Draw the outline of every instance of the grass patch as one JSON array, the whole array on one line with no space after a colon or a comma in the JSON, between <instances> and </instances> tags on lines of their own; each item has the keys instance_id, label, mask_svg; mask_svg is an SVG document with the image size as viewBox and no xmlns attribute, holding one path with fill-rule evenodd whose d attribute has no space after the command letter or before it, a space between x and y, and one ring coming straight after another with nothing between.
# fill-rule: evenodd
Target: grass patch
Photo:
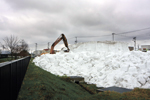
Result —
<instances>
[{"instance_id":1,"label":"grass patch","mask_svg":"<svg viewBox=\"0 0 150 100\"><path fill-rule=\"evenodd\" d=\"M11 58L1 58L0 61L0 63L2 63L7 61L11 61Z\"/></svg>"},{"instance_id":2,"label":"grass patch","mask_svg":"<svg viewBox=\"0 0 150 100\"><path fill-rule=\"evenodd\" d=\"M89 92L91 94L96 94L97 92L96 93L97 88L95 84L91 84L81 83L79 85Z\"/></svg>"},{"instance_id":3,"label":"grass patch","mask_svg":"<svg viewBox=\"0 0 150 100\"><path fill-rule=\"evenodd\" d=\"M0 59L0 63L2 63L8 61L16 60L14 56L13 58L10 57L6 58L2 58ZM17 59L18 59L18 58L17 57Z\"/></svg>"},{"instance_id":4,"label":"grass patch","mask_svg":"<svg viewBox=\"0 0 150 100\"><path fill-rule=\"evenodd\" d=\"M78 85L69 81L66 81L60 77L54 75L48 72L47 72L31 63L32 62L31 60L25 76L20 92L18 96L18 100L37 100L46 100L50 99L55 100L60 100L65 99L63 100L73 99L73 100L77 99L81 97L88 96L92 95Z\"/></svg>"},{"instance_id":5,"label":"grass patch","mask_svg":"<svg viewBox=\"0 0 150 100\"><path fill-rule=\"evenodd\" d=\"M84 100L100 100L98 99L103 100L150 100L150 89L143 89L135 88L133 91L129 92L121 93L123 94L116 92L112 91L100 92L99 93L92 96L81 98L79 99Z\"/></svg>"},{"instance_id":6,"label":"grass patch","mask_svg":"<svg viewBox=\"0 0 150 100\"><path fill-rule=\"evenodd\" d=\"M96 93L96 86L93 84L90 85L83 83L78 84L71 82L69 77L65 76L60 77L52 74L34 65L31 60L28 67L25 77L20 90L17 100L138 100L146 100L150 99L150 89L143 89L135 88L133 91L120 94L121 93L106 91L108 92L102 92Z\"/></svg>"}]
</instances>

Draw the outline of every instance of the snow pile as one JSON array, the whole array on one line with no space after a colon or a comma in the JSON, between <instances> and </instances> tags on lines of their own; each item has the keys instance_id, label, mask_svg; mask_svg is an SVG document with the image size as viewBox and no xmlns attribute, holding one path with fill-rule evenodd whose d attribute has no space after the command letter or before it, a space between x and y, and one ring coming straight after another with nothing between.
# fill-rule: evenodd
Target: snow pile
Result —
<instances>
[{"instance_id":1,"label":"snow pile","mask_svg":"<svg viewBox=\"0 0 150 100\"><path fill-rule=\"evenodd\" d=\"M97 52L97 51L112 52L121 52L119 51L124 52L125 52L129 51L128 46L128 44L123 42L119 42L107 41L104 42L100 41L96 41L92 42L80 43L69 46L69 47L71 50L71 51L75 52L88 51L92 51Z\"/></svg>"},{"instance_id":2,"label":"snow pile","mask_svg":"<svg viewBox=\"0 0 150 100\"><path fill-rule=\"evenodd\" d=\"M44 69L45 70L57 75L77 76L81 76L84 77L86 82L96 84L98 87L101 86L105 87L114 86L122 87L132 89L136 87L146 88L150 88L150 52L132 51L133 52L129 51L128 50L127 44L123 43L117 43L109 44L113 42L108 43L96 42L89 42L91 43L86 43L74 45L72 45L71 50L69 53L62 53L62 52L55 54L46 54L39 57L36 57L33 61L36 65Z\"/></svg>"}]
</instances>

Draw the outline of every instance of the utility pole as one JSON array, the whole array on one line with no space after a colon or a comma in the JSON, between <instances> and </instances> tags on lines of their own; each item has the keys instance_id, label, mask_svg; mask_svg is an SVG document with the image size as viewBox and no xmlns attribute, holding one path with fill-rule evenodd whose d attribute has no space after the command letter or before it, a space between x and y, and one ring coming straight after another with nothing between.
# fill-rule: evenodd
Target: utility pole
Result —
<instances>
[{"instance_id":1,"label":"utility pole","mask_svg":"<svg viewBox=\"0 0 150 100\"><path fill-rule=\"evenodd\" d=\"M75 43L77 43L77 37L74 38L76 38Z\"/></svg>"},{"instance_id":2,"label":"utility pole","mask_svg":"<svg viewBox=\"0 0 150 100\"><path fill-rule=\"evenodd\" d=\"M115 33L112 33L112 41L114 41L114 37Z\"/></svg>"},{"instance_id":3,"label":"utility pole","mask_svg":"<svg viewBox=\"0 0 150 100\"><path fill-rule=\"evenodd\" d=\"M136 50L136 37L133 37L134 44L135 52Z\"/></svg>"},{"instance_id":4,"label":"utility pole","mask_svg":"<svg viewBox=\"0 0 150 100\"><path fill-rule=\"evenodd\" d=\"M37 43L35 43L35 47L36 57L37 55Z\"/></svg>"},{"instance_id":5,"label":"utility pole","mask_svg":"<svg viewBox=\"0 0 150 100\"><path fill-rule=\"evenodd\" d=\"M48 50L49 48L49 43L51 42L48 42Z\"/></svg>"}]
</instances>

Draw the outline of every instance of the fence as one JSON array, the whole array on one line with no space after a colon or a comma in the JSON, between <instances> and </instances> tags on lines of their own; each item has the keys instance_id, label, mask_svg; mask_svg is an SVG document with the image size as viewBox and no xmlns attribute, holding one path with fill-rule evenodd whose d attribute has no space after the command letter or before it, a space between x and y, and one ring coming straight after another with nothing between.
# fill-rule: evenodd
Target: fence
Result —
<instances>
[{"instance_id":1,"label":"fence","mask_svg":"<svg viewBox=\"0 0 150 100\"><path fill-rule=\"evenodd\" d=\"M0 100L16 100L21 86L23 80L28 66L30 59L30 57L26 57L21 59L8 62L0 63Z\"/></svg>"}]
</instances>

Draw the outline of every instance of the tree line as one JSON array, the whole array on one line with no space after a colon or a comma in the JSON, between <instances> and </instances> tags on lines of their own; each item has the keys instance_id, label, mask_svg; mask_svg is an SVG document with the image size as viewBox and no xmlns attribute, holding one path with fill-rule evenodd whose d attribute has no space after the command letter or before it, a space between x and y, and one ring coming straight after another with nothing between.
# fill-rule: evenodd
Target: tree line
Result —
<instances>
[{"instance_id":1,"label":"tree line","mask_svg":"<svg viewBox=\"0 0 150 100\"><path fill-rule=\"evenodd\" d=\"M11 55L10 53L11 57L12 59L14 55L15 59L17 59L17 56L21 56L22 57L30 55L29 54L28 49L29 51L29 47L25 40L22 39L22 40L17 37L17 36L12 35L10 36L8 38L8 36L4 38L3 39L3 43L0 44L0 46L4 49L2 50L6 50L10 51Z\"/></svg>"}]
</instances>

